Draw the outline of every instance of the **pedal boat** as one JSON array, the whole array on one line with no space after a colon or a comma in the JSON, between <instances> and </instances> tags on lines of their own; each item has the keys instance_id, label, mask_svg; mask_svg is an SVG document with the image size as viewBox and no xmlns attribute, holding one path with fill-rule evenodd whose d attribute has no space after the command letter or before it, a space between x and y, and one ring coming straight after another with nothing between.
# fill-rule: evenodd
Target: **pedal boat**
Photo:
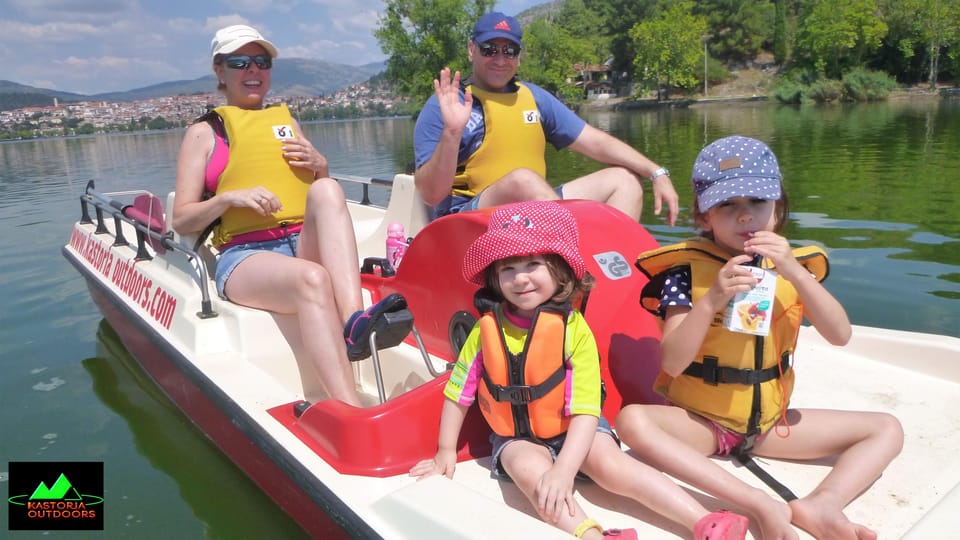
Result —
<instances>
[{"instance_id":1,"label":"pedal boat","mask_svg":"<svg viewBox=\"0 0 960 540\"><path fill-rule=\"evenodd\" d=\"M460 266L466 247L486 229L487 210L429 221L409 175L386 180L338 176L343 184L364 195L349 205L359 246L364 298L368 305L396 291L406 296L415 329L404 342L353 364L356 385L369 406L356 408L325 397L308 362L296 357L285 338L296 333L269 313L236 305L217 297L212 279L215 250L206 242L170 231L173 192L165 200L147 191L100 193L91 181L80 198L81 215L61 252L86 280L94 301L123 344L164 395L313 538L570 538L539 520L515 485L490 478L488 431L475 408L470 411L459 441L459 463L453 480L437 477L416 481L406 474L411 465L435 453L443 386L456 350L478 316L471 299L475 288L461 277ZM856 326L851 344L839 349L826 343L810 328L803 327L794 361L799 378L792 405L886 411L898 416L907 432L904 450L872 487L847 507L847 516L878 531L882 538L945 538L960 525L960 459L960 338ZM612 421L624 403L661 402L650 390L659 362L657 321L637 303L645 278L631 265L637 254L658 244L642 226L606 205L584 201L563 201L580 223L583 256L597 283L583 311L597 338L607 393L603 413ZM687 538L688 532L630 500L606 493L590 482L577 482L577 497L588 513L608 528L636 528L642 538ZM760 459L762 468L803 497L828 473L830 462L804 463ZM383 260L387 224L400 221L413 240L396 272ZM730 460L717 462L749 483L767 489L757 478ZM369 192L376 189L389 189L389 204L370 204ZM729 505L689 488L710 510Z\"/></svg>"}]
</instances>

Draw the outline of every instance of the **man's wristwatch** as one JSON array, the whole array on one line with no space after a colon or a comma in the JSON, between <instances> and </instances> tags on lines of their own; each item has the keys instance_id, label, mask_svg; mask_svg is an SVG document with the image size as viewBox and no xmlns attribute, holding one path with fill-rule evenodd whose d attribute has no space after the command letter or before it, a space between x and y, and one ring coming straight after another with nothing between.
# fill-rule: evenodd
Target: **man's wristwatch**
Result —
<instances>
[{"instance_id":1,"label":"man's wristwatch","mask_svg":"<svg viewBox=\"0 0 960 540\"><path fill-rule=\"evenodd\" d=\"M669 172L667 168L660 167L651 174L649 178L651 182L652 181L661 176L669 176Z\"/></svg>"}]
</instances>

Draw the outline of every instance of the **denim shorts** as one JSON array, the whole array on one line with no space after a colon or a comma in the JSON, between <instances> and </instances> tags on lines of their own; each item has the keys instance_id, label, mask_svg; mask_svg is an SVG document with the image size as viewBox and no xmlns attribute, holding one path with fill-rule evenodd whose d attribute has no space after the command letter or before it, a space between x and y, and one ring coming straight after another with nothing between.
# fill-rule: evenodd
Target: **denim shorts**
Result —
<instances>
[{"instance_id":1,"label":"denim shorts","mask_svg":"<svg viewBox=\"0 0 960 540\"><path fill-rule=\"evenodd\" d=\"M460 213L478 209L480 194L473 197L458 195L451 195L442 200L437 206L433 207L433 218L435 219L446 215ZM554 190L561 199L563 199L562 186L558 186Z\"/></svg>"},{"instance_id":2,"label":"denim shorts","mask_svg":"<svg viewBox=\"0 0 960 540\"><path fill-rule=\"evenodd\" d=\"M266 251L284 254L290 256L294 256L300 233L294 233L284 238L240 244L229 247L220 253L217 261L215 273L216 288L219 295L222 299L228 299L224 291L226 282L235 268L249 256Z\"/></svg>"},{"instance_id":3,"label":"denim shorts","mask_svg":"<svg viewBox=\"0 0 960 540\"><path fill-rule=\"evenodd\" d=\"M555 461L562 447L566 437L566 433L560 435L549 439L533 439L505 437L493 433L490 437L492 448L492 459L491 476L498 479L511 480L509 476L502 467L500 463L500 455L506 445L514 441L521 440L529 440L545 446L550 453L553 461ZM619 447L620 441L614 432L608 420L601 415L599 421L596 432L610 435ZM578 473L576 478L585 479L589 479L585 474Z\"/></svg>"}]
</instances>

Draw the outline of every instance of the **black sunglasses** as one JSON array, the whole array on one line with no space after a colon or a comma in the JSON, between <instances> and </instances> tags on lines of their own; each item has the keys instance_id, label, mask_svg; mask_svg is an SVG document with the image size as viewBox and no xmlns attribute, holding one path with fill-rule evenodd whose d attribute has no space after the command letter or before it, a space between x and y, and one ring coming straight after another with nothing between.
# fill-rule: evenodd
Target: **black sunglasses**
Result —
<instances>
[{"instance_id":1,"label":"black sunglasses","mask_svg":"<svg viewBox=\"0 0 960 540\"><path fill-rule=\"evenodd\" d=\"M521 47L515 44L505 44L499 47L494 42L484 42L478 44L478 47L482 56L487 57L493 57L497 56L498 52L508 59L515 59L520 53Z\"/></svg>"},{"instance_id":2,"label":"black sunglasses","mask_svg":"<svg viewBox=\"0 0 960 540\"><path fill-rule=\"evenodd\" d=\"M272 68L272 58L268 55L231 55L224 58L221 63L225 64L230 69L242 70L246 69L250 66L251 62L255 63L258 68L265 70Z\"/></svg>"}]
</instances>

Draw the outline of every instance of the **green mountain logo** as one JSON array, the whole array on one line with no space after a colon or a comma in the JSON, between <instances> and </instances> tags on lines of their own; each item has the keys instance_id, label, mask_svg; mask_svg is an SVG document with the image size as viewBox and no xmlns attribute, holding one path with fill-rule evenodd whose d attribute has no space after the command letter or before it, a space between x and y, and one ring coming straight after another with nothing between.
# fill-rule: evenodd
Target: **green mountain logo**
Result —
<instances>
[{"instance_id":1,"label":"green mountain logo","mask_svg":"<svg viewBox=\"0 0 960 540\"><path fill-rule=\"evenodd\" d=\"M48 488L42 480L37 488L29 498L29 500L62 500L83 501L82 497L72 485L65 475L62 472L53 485L54 486Z\"/></svg>"}]
</instances>

